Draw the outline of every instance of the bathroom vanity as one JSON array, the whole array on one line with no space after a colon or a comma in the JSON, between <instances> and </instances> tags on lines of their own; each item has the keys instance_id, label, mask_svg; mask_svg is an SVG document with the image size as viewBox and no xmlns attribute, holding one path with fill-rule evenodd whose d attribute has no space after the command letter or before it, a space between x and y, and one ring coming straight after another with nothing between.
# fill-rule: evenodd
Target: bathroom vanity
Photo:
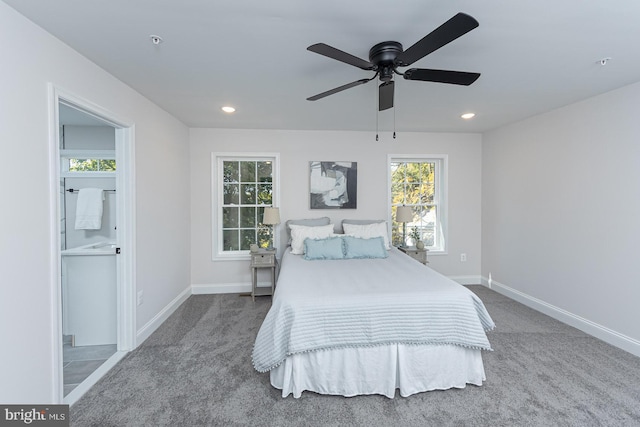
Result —
<instances>
[{"instance_id":1,"label":"bathroom vanity","mask_svg":"<svg viewBox=\"0 0 640 427\"><path fill-rule=\"evenodd\" d=\"M113 344L117 343L117 284L116 245L112 242L100 242L62 251L63 334L72 336L74 345L79 346Z\"/></svg>"}]
</instances>

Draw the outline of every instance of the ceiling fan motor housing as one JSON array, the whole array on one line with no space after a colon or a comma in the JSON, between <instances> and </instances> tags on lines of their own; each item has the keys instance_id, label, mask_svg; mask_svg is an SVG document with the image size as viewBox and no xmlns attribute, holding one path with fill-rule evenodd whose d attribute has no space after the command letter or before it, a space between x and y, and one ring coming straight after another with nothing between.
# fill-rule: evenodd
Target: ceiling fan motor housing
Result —
<instances>
[{"instance_id":1,"label":"ceiling fan motor housing","mask_svg":"<svg viewBox=\"0 0 640 427\"><path fill-rule=\"evenodd\" d=\"M374 69L379 72L379 77L381 81L390 81L393 76L393 72L396 65L395 61L398 55L404 51L401 43L393 41L385 41L387 42L382 42L375 45L370 49L369 56L369 60L375 66Z\"/></svg>"}]
</instances>

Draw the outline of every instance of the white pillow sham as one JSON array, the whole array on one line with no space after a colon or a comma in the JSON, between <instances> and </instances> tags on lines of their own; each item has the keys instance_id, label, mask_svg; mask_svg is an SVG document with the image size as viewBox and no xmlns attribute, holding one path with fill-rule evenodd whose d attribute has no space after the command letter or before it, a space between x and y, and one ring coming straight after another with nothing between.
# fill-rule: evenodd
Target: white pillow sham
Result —
<instances>
[{"instance_id":1,"label":"white pillow sham","mask_svg":"<svg viewBox=\"0 0 640 427\"><path fill-rule=\"evenodd\" d=\"M342 223L344 232L355 237L367 239L377 237L383 237L385 249L390 250L390 243L388 235L387 223L384 220L383 222L367 224L354 224Z\"/></svg>"},{"instance_id":2,"label":"white pillow sham","mask_svg":"<svg viewBox=\"0 0 640 427\"><path fill-rule=\"evenodd\" d=\"M332 236L334 231L334 225L330 224L319 226L307 226L290 224L289 226L291 229L291 253L300 255L304 253L304 242L306 238L317 239L323 239Z\"/></svg>"}]
</instances>

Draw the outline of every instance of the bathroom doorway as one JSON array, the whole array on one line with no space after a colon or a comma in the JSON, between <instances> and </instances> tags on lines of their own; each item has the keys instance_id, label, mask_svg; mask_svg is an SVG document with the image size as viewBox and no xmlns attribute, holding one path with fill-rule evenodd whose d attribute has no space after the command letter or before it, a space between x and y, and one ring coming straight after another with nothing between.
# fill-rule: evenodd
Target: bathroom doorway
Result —
<instances>
[{"instance_id":1,"label":"bathroom doorway","mask_svg":"<svg viewBox=\"0 0 640 427\"><path fill-rule=\"evenodd\" d=\"M66 94L52 87L54 119L53 133L57 161L53 178L56 182L58 241L56 250L59 270L56 293L58 297L56 338L59 342L59 402L71 404L76 401L130 350L135 347L135 321L133 261L134 228L133 205L133 128L107 111L88 102Z\"/></svg>"}]
</instances>

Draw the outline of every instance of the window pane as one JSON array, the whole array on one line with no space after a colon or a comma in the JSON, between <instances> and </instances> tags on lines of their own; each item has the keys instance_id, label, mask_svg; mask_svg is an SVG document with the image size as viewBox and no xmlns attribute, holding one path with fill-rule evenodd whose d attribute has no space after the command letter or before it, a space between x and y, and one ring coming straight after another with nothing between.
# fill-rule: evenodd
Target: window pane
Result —
<instances>
[{"instance_id":1,"label":"window pane","mask_svg":"<svg viewBox=\"0 0 640 427\"><path fill-rule=\"evenodd\" d=\"M241 207L240 210L240 228L247 228L251 227L252 228L256 226L256 207Z\"/></svg>"},{"instance_id":2,"label":"window pane","mask_svg":"<svg viewBox=\"0 0 640 427\"><path fill-rule=\"evenodd\" d=\"M405 187L405 204L419 204L421 199L421 184L407 184Z\"/></svg>"},{"instance_id":3,"label":"window pane","mask_svg":"<svg viewBox=\"0 0 640 427\"><path fill-rule=\"evenodd\" d=\"M421 179L420 177L421 182L425 183L429 182L433 182L434 180L435 163L421 163Z\"/></svg>"},{"instance_id":4,"label":"window pane","mask_svg":"<svg viewBox=\"0 0 640 427\"><path fill-rule=\"evenodd\" d=\"M404 184L400 183L392 183L391 189L392 203L393 204L403 204L405 203L404 194Z\"/></svg>"},{"instance_id":5,"label":"window pane","mask_svg":"<svg viewBox=\"0 0 640 427\"><path fill-rule=\"evenodd\" d=\"M223 203L226 205L235 204L239 204L239 184L223 184Z\"/></svg>"},{"instance_id":6,"label":"window pane","mask_svg":"<svg viewBox=\"0 0 640 427\"><path fill-rule=\"evenodd\" d=\"M98 161L95 159L69 159L69 171L98 171Z\"/></svg>"},{"instance_id":7,"label":"window pane","mask_svg":"<svg viewBox=\"0 0 640 427\"><path fill-rule=\"evenodd\" d=\"M402 240L402 225L397 223L392 226L392 245L396 246L400 246L405 244Z\"/></svg>"},{"instance_id":8,"label":"window pane","mask_svg":"<svg viewBox=\"0 0 640 427\"><path fill-rule=\"evenodd\" d=\"M272 205L272 184L259 184L258 187L257 200L257 204Z\"/></svg>"},{"instance_id":9,"label":"window pane","mask_svg":"<svg viewBox=\"0 0 640 427\"><path fill-rule=\"evenodd\" d=\"M240 250L248 250L250 249L250 245L256 243L256 231L255 229L245 230L240 230L241 239L240 244Z\"/></svg>"},{"instance_id":10,"label":"window pane","mask_svg":"<svg viewBox=\"0 0 640 427\"><path fill-rule=\"evenodd\" d=\"M437 222L436 213L436 206L424 206L420 214L420 226L422 233L422 238L426 246L432 246L436 244L436 226Z\"/></svg>"},{"instance_id":11,"label":"window pane","mask_svg":"<svg viewBox=\"0 0 640 427\"><path fill-rule=\"evenodd\" d=\"M101 159L99 162L99 169L102 171L110 171L108 172L116 171L116 161L112 159Z\"/></svg>"},{"instance_id":12,"label":"window pane","mask_svg":"<svg viewBox=\"0 0 640 427\"><path fill-rule=\"evenodd\" d=\"M223 161L223 181L226 183L234 183L239 182L239 162L235 161Z\"/></svg>"},{"instance_id":13,"label":"window pane","mask_svg":"<svg viewBox=\"0 0 640 427\"><path fill-rule=\"evenodd\" d=\"M405 178L404 180L406 169L406 164L404 163L396 162L392 162L391 164L392 178L392 182L404 182Z\"/></svg>"},{"instance_id":14,"label":"window pane","mask_svg":"<svg viewBox=\"0 0 640 427\"><path fill-rule=\"evenodd\" d=\"M236 251L240 249L239 244L239 230L223 230L223 250L228 251Z\"/></svg>"},{"instance_id":15,"label":"window pane","mask_svg":"<svg viewBox=\"0 0 640 427\"><path fill-rule=\"evenodd\" d=\"M406 170L405 175L405 179L407 183L417 183L421 182L420 163L405 163Z\"/></svg>"},{"instance_id":16,"label":"window pane","mask_svg":"<svg viewBox=\"0 0 640 427\"><path fill-rule=\"evenodd\" d=\"M259 228L258 229L258 245L261 247L268 247L271 242L272 234L272 229L269 227L261 227Z\"/></svg>"},{"instance_id":17,"label":"window pane","mask_svg":"<svg viewBox=\"0 0 640 427\"><path fill-rule=\"evenodd\" d=\"M257 217L256 218L257 222L256 226L261 226L263 221L264 211L264 207L257 207L257 211L256 213Z\"/></svg>"},{"instance_id":18,"label":"window pane","mask_svg":"<svg viewBox=\"0 0 640 427\"><path fill-rule=\"evenodd\" d=\"M223 225L222 223L223 228L238 228L239 224L238 216L239 208L235 207L223 207L222 212L223 210Z\"/></svg>"},{"instance_id":19,"label":"window pane","mask_svg":"<svg viewBox=\"0 0 640 427\"><path fill-rule=\"evenodd\" d=\"M240 161L241 172L240 174L241 182L256 182L256 161Z\"/></svg>"},{"instance_id":20,"label":"window pane","mask_svg":"<svg viewBox=\"0 0 640 427\"><path fill-rule=\"evenodd\" d=\"M255 184L241 184L241 204L245 205L248 204L256 204L256 191Z\"/></svg>"},{"instance_id":21,"label":"window pane","mask_svg":"<svg viewBox=\"0 0 640 427\"><path fill-rule=\"evenodd\" d=\"M434 184L422 184L420 191L421 195L420 196L420 203L425 204L429 204L433 203L434 199Z\"/></svg>"},{"instance_id":22,"label":"window pane","mask_svg":"<svg viewBox=\"0 0 640 427\"><path fill-rule=\"evenodd\" d=\"M260 160L257 164L257 182L272 182L272 162L262 162Z\"/></svg>"}]
</instances>

